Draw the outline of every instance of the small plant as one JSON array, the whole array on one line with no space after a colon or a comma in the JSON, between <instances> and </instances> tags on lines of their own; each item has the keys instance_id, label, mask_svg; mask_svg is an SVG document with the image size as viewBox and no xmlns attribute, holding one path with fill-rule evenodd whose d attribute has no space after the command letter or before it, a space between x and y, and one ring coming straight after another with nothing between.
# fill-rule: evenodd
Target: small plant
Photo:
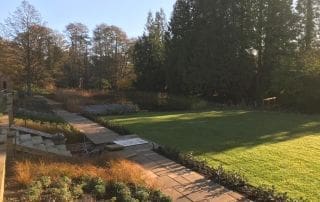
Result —
<instances>
[{"instance_id":1,"label":"small plant","mask_svg":"<svg viewBox=\"0 0 320 202\"><path fill-rule=\"evenodd\" d=\"M42 185L42 186L44 189L49 188L50 184L51 186L52 181L50 176L42 176L41 178L40 176L40 181Z\"/></svg>"},{"instance_id":2,"label":"small plant","mask_svg":"<svg viewBox=\"0 0 320 202\"><path fill-rule=\"evenodd\" d=\"M83 196L84 192L83 188L84 188L85 185L82 183L80 184L73 184L71 187L71 192L75 199L77 199Z\"/></svg>"},{"instance_id":3,"label":"small plant","mask_svg":"<svg viewBox=\"0 0 320 202\"><path fill-rule=\"evenodd\" d=\"M133 192L134 197L140 201L148 201L148 200L150 197L150 193L146 188L142 187L137 187Z\"/></svg>"},{"instance_id":4,"label":"small plant","mask_svg":"<svg viewBox=\"0 0 320 202\"><path fill-rule=\"evenodd\" d=\"M97 178L93 180L93 194L99 198L101 198L105 195L106 191L106 183L101 178Z\"/></svg>"},{"instance_id":5,"label":"small plant","mask_svg":"<svg viewBox=\"0 0 320 202\"><path fill-rule=\"evenodd\" d=\"M41 182L39 181L35 181L33 182L32 182L30 186L29 186L27 190L26 195L28 201L39 201L42 193L43 191L43 186Z\"/></svg>"},{"instance_id":6,"label":"small plant","mask_svg":"<svg viewBox=\"0 0 320 202\"><path fill-rule=\"evenodd\" d=\"M66 176L63 176L54 184L50 191L50 192L52 196L55 200L60 201L66 202L73 201L73 196L71 191L70 188L72 184L72 180Z\"/></svg>"},{"instance_id":7,"label":"small plant","mask_svg":"<svg viewBox=\"0 0 320 202\"><path fill-rule=\"evenodd\" d=\"M172 202L172 199L169 197L163 194L161 191L157 190L155 192L154 190L151 194L151 201L160 202Z\"/></svg>"},{"instance_id":8,"label":"small plant","mask_svg":"<svg viewBox=\"0 0 320 202\"><path fill-rule=\"evenodd\" d=\"M131 192L131 191L129 187L125 184L121 182L115 182L117 183L112 183L110 187L111 193L116 197L118 201L129 202L131 202L133 198L132 199Z\"/></svg>"}]
</instances>

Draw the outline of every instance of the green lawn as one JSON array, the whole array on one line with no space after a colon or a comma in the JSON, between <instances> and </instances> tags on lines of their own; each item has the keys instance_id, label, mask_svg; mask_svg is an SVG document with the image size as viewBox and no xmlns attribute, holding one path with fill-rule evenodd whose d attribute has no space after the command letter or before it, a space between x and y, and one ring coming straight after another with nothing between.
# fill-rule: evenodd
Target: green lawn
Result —
<instances>
[{"instance_id":1,"label":"green lawn","mask_svg":"<svg viewBox=\"0 0 320 202\"><path fill-rule=\"evenodd\" d=\"M320 116L291 114L287 113L242 111L233 111L216 111L177 113L145 113L127 116L105 117L104 118L123 125L143 137L165 145L175 147L184 152L188 152L192 151L198 158L207 160L211 166L216 166L223 165L225 169L233 171L239 171L247 178L249 182L255 185L263 185L274 186L279 192L288 192L289 196L294 197L303 197L313 201L320 200Z\"/></svg>"}]
</instances>

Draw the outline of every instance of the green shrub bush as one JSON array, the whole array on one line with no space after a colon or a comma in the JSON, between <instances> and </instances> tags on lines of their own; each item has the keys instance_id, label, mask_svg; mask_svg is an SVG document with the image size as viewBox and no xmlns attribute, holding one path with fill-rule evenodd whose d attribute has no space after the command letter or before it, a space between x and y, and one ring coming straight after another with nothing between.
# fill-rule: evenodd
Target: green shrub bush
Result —
<instances>
[{"instance_id":1,"label":"green shrub bush","mask_svg":"<svg viewBox=\"0 0 320 202\"><path fill-rule=\"evenodd\" d=\"M26 197L28 201L32 201L31 202L35 201L39 201L41 197L41 195L43 191L43 187L41 182L39 181L34 181L28 188L26 194L27 197Z\"/></svg>"},{"instance_id":2,"label":"green shrub bush","mask_svg":"<svg viewBox=\"0 0 320 202\"><path fill-rule=\"evenodd\" d=\"M172 200L163 194L159 191L155 190L151 190L144 187L140 187L135 185L128 185L124 183L120 182L107 182L100 178L83 177L75 179L71 179L67 176L63 176L54 180L47 176L43 176L36 180L27 188L26 195L26 199L29 201L54 201L69 202L73 201L82 197L86 194L100 200L114 201L119 202L137 202L142 201L169 202Z\"/></svg>"},{"instance_id":3,"label":"green shrub bush","mask_svg":"<svg viewBox=\"0 0 320 202\"><path fill-rule=\"evenodd\" d=\"M172 95L162 94L151 92L149 92L131 91L126 93L128 100L132 100L131 101L139 106L139 108L146 110L166 111L175 110L197 110L204 109L208 107L208 103L205 101L197 97L191 97Z\"/></svg>"}]
</instances>

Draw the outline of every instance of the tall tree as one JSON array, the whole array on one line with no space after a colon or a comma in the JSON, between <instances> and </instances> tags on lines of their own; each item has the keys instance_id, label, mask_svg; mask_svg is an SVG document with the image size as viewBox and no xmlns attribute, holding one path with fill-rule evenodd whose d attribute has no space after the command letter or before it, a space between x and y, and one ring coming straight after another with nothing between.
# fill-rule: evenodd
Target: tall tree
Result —
<instances>
[{"instance_id":1,"label":"tall tree","mask_svg":"<svg viewBox=\"0 0 320 202\"><path fill-rule=\"evenodd\" d=\"M133 78L133 72L130 52L131 44L125 32L124 32L119 28L115 26L109 26L105 24L102 24L97 26L93 33L93 53L94 51L93 61L95 68L95 73L94 73L97 83L98 88L100 89L109 87L113 89L118 89L122 86L120 85L126 78L128 82L131 82Z\"/></svg>"},{"instance_id":2,"label":"tall tree","mask_svg":"<svg viewBox=\"0 0 320 202\"><path fill-rule=\"evenodd\" d=\"M88 73L89 65L88 57L89 53L89 46L90 42L89 37L89 30L84 24L80 23L71 23L66 26L66 32L69 39L69 56L70 60L68 64L65 68L69 78L69 86L75 87L79 87L83 88L87 87L89 78L89 71Z\"/></svg>"},{"instance_id":3,"label":"tall tree","mask_svg":"<svg viewBox=\"0 0 320 202\"><path fill-rule=\"evenodd\" d=\"M152 90L157 91L161 91L165 89L165 73L164 69L165 51L165 43L166 21L165 15L162 9L156 13L154 18L152 14L153 13L149 13L146 26L146 30L142 37L139 38L136 43L134 49L134 64L135 70L137 77L137 82L136 84L139 89L144 90L150 91Z\"/></svg>"},{"instance_id":4,"label":"tall tree","mask_svg":"<svg viewBox=\"0 0 320 202\"><path fill-rule=\"evenodd\" d=\"M300 35L299 36L300 48L303 50L311 50L314 46L318 45L315 43L318 42L320 33L320 1L316 0L298 0L296 8L299 18L298 27Z\"/></svg>"},{"instance_id":5,"label":"tall tree","mask_svg":"<svg viewBox=\"0 0 320 202\"><path fill-rule=\"evenodd\" d=\"M294 52L296 49L295 41L297 36L296 29L296 17L292 8L293 3L292 0L269 0L265 1L256 1L254 4L255 28L256 32L254 48L256 51L257 57L257 61L256 92L256 98L260 99L265 96L274 95L274 92L270 91L272 80L272 73L285 64L284 61L294 59Z\"/></svg>"},{"instance_id":6,"label":"tall tree","mask_svg":"<svg viewBox=\"0 0 320 202\"><path fill-rule=\"evenodd\" d=\"M6 26L8 37L13 40L17 45L19 49L19 62L22 67L22 71L21 78L24 83L27 90L28 94L31 94L32 85L36 82L36 76L38 72L35 71L39 65L39 59L36 55L36 51L38 46L38 38L43 34L42 30L37 28L43 27L43 22L41 18L40 13L31 5L26 1L22 1L21 5L10 17L6 19Z\"/></svg>"}]
</instances>

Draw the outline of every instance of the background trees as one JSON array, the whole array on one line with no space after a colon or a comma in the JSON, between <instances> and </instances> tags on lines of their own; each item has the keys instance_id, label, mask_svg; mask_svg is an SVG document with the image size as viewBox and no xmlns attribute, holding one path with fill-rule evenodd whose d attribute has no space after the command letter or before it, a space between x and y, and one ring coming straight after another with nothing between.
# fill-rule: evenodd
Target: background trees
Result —
<instances>
[{"instance_id":1,"label":"background trees","mask_svg":"<svg viewBox=\"0 0 320 202\"><path fill-rule=\"evenodd\" d=\"M298 0L295 5L292 0L205 0L201 1L191 0L177 0L169 23L162 9L154 14L149 13L144 34L136 40L131 39L118 27L105 24L97 25L92 34L83 23L71 23L66 26L65 35L56 32L45 26L38 11L24 0L21 5L5 22L6 37L0 40L0 70L12 75L19 87L24 88L31 94L32 87L41 87L51 84L62 87L94 88L108 90L120 90L135 87L140 90L172 93L203 97L210 100L233 104L244 103L249 104L260 103L264 97L277 96L282 106L292 107L301 109L315 105L320 101L316 87L320 79L319 61L320 55L320 2L316 0Z\"/></svg>"},{"instance_id":2,"label":"background trees","mask_svg":"<svg viewBox=\"0 0 320 202\"><path fill-rule=\"evenodd\" d=\"M93 63L95 71L94 78L96 86L100 89L104 89L109 88L118 90L126 86L130 86L133 79L133 67L131 61L131 56L130 54L132 43L128 38L125 32L124 32L119 28L115 26L109 26L105 24L102 24L97 26L93 33L94 33L93 42Z\"/></svg>"}]
</instances>

